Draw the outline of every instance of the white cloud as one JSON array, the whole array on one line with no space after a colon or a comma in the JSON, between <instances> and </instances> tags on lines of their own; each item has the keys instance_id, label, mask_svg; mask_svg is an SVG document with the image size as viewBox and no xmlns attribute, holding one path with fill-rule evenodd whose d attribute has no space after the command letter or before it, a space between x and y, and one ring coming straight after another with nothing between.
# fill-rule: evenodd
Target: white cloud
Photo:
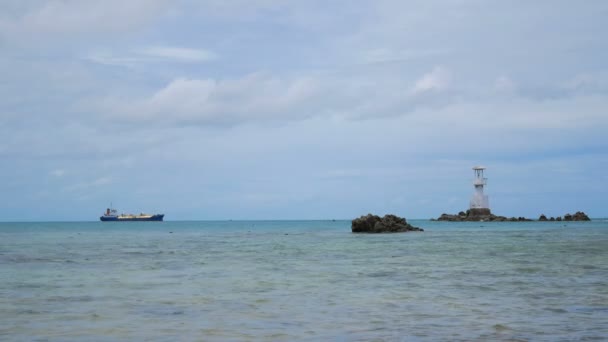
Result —
<instances>
[{"instance_id":1,"label":"white cloud","mask_svg":"<svg viewBox=\"0 0 608 342\"><path fill-rule=\"evenodd\" d=\"M455 128L466 122L462 128L467 130L489 126L505 129L537 129L591 127L606 124L601 110L605 104L605 98L600 94L586 94L565 98L558 97L540 101L515 92L515 83L505 76L499 77L492 83L457 88L451 81L451 73L443 67L435 67L432 71L415 80L409 80L398 75L378 75L356 74L346 78L337 78L329 74L316 74L309 76L282 77L268 73L253 73L240 78L228 79L216 79L176 78L146 97L109 98L98 110L104 113L111 113L112 118L141 125L174 125L181 126L226 125L232 126L247 123L298 121L315 117L333 120L350 120L387 118L406 115L416 118L419 113L424 113L422 120L429 120L439 130L443 123L450 123L445 129Z\"/></svg>"},{"instance_id":2,"label":"white cloud","mask_svg":"<svg viewBox=\"0 0 608 342\"><path fill-rule=\"evenodd\" d=\"M110 184L112 181L113 180L109 177L101 177L96 179L90 183L93 186L100 186Z\"/></svg>"},{"instance_id":3,"label":"white cloud","mask_svg":"<svg viewBox=\"0 0 608 342\"><path fill-rule=\"evenodd\" d=\"M571 79L561 83L560 86L564 89L571 92L587 93L596 92L608 92L608 73L607 71L599 73L594 74L586 73L580 73L576 75Z\"/></svg>"},{"instance_id":4,"label":"white cloud","mask_svg":"<svg viewBox=\"0 0 608 342\"><path fill-rule=\"evenodd\" d=\"M280 121L284 122L316 117L329 117L352 120L397 116L410 113L417 108L429 106L440 107L449 104L453 94L442 94L450 85L451 73L443 67L437 67L415 82L399 75L382 75L354 74L347 77L337 77L330 73L316 73L309 75L281 76L265 72L259 72L232 79L218 79L176 78L146 98L114 98L107 101L100 111L113 113L113 117L127 121L142 123L155 123L185 125L203 125L208 124L235 125L247 122ZM423 96L431 92L438 96Z\"/></svg>"},{"instance_id":5,"label":"white cloud","mask_svg":"<svg viewBox=\"0 0 608 342\"><path fill-rule=\"evenodd\" d=\"M51 170L51 175L55 176L56 177L61 177L66 174L65 170L61 169L56 169L52 171Z\"/></svg>"},{"instance_id":6,"label":"white cloud","mask_svg":"<svg viewBox=\"0 0 608 342\"><path fill-rule=\"evenodd\" d=\"M139 53L149 56L163 59L187 62L204 62L213 60L217 58L216 54L207 50L167 46L154 46L139 50Z\"/></svg>"},{"instance_id":7,"label":"white cloud","mask_svg":"<svg viewBox=\"0 0 608 342\"><path fill-rule=\"evenodd\" d=\"M328 211L376 204L381 210L384 205L366 195L380 188L393 190L397 199L413 191L398 206L408 206L421 198L434 202L452 197L439 187L429 192L427 188L455 169L467 169L475 163L524 165L521 160L544 160L550 154L566 164L573 156L601 151L584 165L605 161L608 92L602 32L606 26L601 5L578 6L547 1L515 7L495 1L403 1L347 2L261 0L209 1L112 0L104 1L51 0L47 1L0 1L0 75L0 155L15 168L3 169L5 198L24 193L17 184L54 191L69 183L101 199L105 191L133 197L133 202L165 198L164 193L174 193L175 209L201 199L209 188L217 193L207 199L211 203L225 192L252 194L241 215L251 215L266 194L281 196L272 205L300 198L309 190ZM592 179L605 189L606 178L594 167L576 173L577 177ZM464 161L456 167L437 167L432 161L446 158ZM217 215L231 215L238 199L226 200ZM152 182L163 196L143 195ZM310 207L293 205L293 210L310 216ZM573 179L561 177L552 188L559 189ZM127 66L125 70L105 67L96 64ZM79 194L65 191L65 198L70 201ZM435 211L426 203L418 210ZM191 205L192 216L201 212ZM535 41L520 38L535 35ZM531 204L524 199L515 205Z\"/></svg>"},{"instance_id":8,"label":"white cloud","mask_svg":"<svg viewBox=\"0 0 608 342\"><path fill-rule=\"evenodd\" d=\"M398 49L386 47L380 48L373 48L362 51L360 58L362 63L380 63L412 60L426 58L433 56L437 56L446 55L449 51L440 49L421 49L417 50L413 49Z\"/></svg>"},{"instance_id":9,"label":"white cloud","mask_svg":"<svg viewBox=\"0 0 608 342\"><path fill-rule=\"evenodd\" d=\"M198 49L182 47L166 46L150 46L125 52L116 52L105 49L99 49L88 54L84 59L95 63L114 66L131 67L144 67L143 64L158 63L198 63L209 62L217 59L218 55L211 51L203 49Z\"/></svg>"},{"instance_id":10,"label":"white cloud","mask_svg":"<svg viewBox=\"0 0 608 342\"><path fill-rule=\"evenodd\" d=\"M108 185L112 183L112 178L105 176L88 181L84 181L73 184L64 188L64 191L73 192L86 191L93 188L97 188Z\"/></svg>"},{"instance_id":11,"label":"white cloud","mask_svg":"<svg viewBox=\"0 0 608 342\"><path fill-rule=\"evenodd\" d=\"M496 79L494 84L494 88L497 92L506 93L511 93L516 90L516 86L515 82L510 79L509 77L505 76L501 76Z\"/></svg>"},{"instance_id":12,"label":"white cloud","mask_svg":"<svg viewBox=\"0 0 608 342\"><path fill-rule=\"evenodd\" d=\"M92 62L105 65L127 67L133 67L141 64L144 61L140 58L132 56L116 56L110 53L104 52L94 52L96 53L91 53L84 59Z\"/></svg>"},{"instance_id":13,"label":"white cloud","mask_svg":"<svg viewBox=\"0 0 608 342\"><path fill-rule=\"evenodd\" d=\"M117 0L93 1L63 0L52 0L41 2L32 2L26 5L12 8L11 17L0 18L0 35L12 40L34 38L50 37L59 35L74 36L92 33L115 32L125 32L146 22L160 13L166 4L167 0L131 0L127 1Z\"/></svg>"},{"instance_id":14,"label":"white cloud","mask_svg":"<svg viewBox=\"0 0 608 342\"><path fill-rule=\"evenodd\" d=\"M126 120L205 124L232 124L250 121L292 119L296 117L305 117L315 115L310 110L316 107L308 101L320 95L321 86L313 78L284 79L261 73L254 73L238 79L230 80L198 79L179 78L174 80L148 98L128 102L118 101L111 106L114 113Z\"/></svg>"},{"instance_id":15,"label":"white cloud","mask_svg":"<svg viewBox=\"0 0 608 342\"><path fill-rule=\"evenodd\" d=\"M451 72L445 68L441 66L437 66L430 72L424 75L416 81L412 91L413 94L418 94L431 91L440 91L446 89L450 84L452 77Z\"/></svg>"}]
</instances>

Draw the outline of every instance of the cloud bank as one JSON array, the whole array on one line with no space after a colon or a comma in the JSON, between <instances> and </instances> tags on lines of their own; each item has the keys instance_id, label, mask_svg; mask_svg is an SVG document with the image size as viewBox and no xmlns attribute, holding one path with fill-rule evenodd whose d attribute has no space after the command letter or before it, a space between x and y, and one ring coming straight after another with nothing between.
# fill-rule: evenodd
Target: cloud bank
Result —
<instances>
[{"instance_id":1,"label":"cloud bank","mask_svg":"<svg viewBox=\"0 0 608 342\"><path fill-rule=\"evenodd\" d=\"M582 209L594 216L608 215L599 203L608 193L608 181L602 171L607 161L605 132L608 127L608 46L598 33L608 30L604 17L608 6L594 0L583 5L549 1L513 5L499 2L459 1L294 2L272 1L111 1L100 2L76 1L8 1L0 4L0 74L0 157L10 166L1 170L0 200L8 204L0 213L6 219L91 219L112 200L130 211L159 209L180 219L271 218L347 218L372 211L424 218L466 208L470 194L470 166L481 163L488 165L489 194L496 213L515 216L544 214L555 216ZM27 210L32 206L46 208L36 218ZM64 203L69 210L48 203Z\"/></svg>"}]
</instances>

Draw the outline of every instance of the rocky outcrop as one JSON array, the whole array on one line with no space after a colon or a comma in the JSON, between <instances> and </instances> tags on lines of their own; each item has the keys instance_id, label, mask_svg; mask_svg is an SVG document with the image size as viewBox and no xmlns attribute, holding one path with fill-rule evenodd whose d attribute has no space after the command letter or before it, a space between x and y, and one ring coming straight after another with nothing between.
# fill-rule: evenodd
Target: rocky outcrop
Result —
<instances>
[{"instance_id":1,"label":"rocky outcrop","mask_svg":"<svg viewBox=\"0 0 608 342\"><path fill-rule=\"evenodd\" d=\"M564 221L590 221L590 219L584 212L578 211L573 215L568 214L564 215Z\"/></svg>"},{"instance_id":2,"label":"rocky outcrop","mask_svg":"<svg viewBox=\"0 0 608 342\"><path fill-rule=\"evenodd\" d=\"M562 219L561 215L556 218L552 217L548 219L547 218L544 214L539 217L538 221L591 221L589 217L583 212L579 211L576 212L576 213L572 215L568 213L568 214L564 215Z\"/></svg>"},{"instance_id":3,"label":"rocky outcrop","mask_svg":"<svg viewBox=\"0 0 608 342\"><path fill-rule=\"evenodd\" d=\"M562 219L561 217L557 217L557 219L554 217L550 217L548 220L545 215L541 215L538 220L539 221L552 221L550 222L557 221L561 221Z\"/></svg>"},{"instance_id":4,"label":"rocky outcrop","mask_svg":"<svg viewBox=\"0 0 608 342\"><path fill-rule=\"evenodd\" d=\"M376 215L369 214L352 220L351 229L353 233L390 233L416 231L423 231L423 229L413 226L407 223L405 218L403 218L393 215L386 215L381 218Z\"/></svg>"},{"instance_id":5,"label":"rocky outcrop","mask_svg":"<svg viewBox=\"0 0 608 342\"><path fill-rule=\"evenodd\" d=\"M441 221L461 222L470 221L484 221L507 222L512 222L531 221L533 220L523 217L513 217L509 218L492 214L489 209L470 209L465 212L461 212L457 215L443 214L438 218L432 220ZM583 212L579 211L572 215L570 214L563 215L563 219L561 216L548 218L543 214L541 214L537 221L590 221L590 218Z\"/></svg>"},{"instance_id":6,"label":"rocky outcrop","mask_svg":"<svg viewBox=\"0 0 608 342\"><path fill-rule=\"evenodd\" d=\"M484 208L474 208L468 210L465 212L461 212L457 215L442 214L439 218L435 219L438 221L465 222L477 222L486 221L507 222L532 221L524 217L514 217L508 218L504 216L498 216L491 213L490 209Z\"/></svg>"}]
</instances>

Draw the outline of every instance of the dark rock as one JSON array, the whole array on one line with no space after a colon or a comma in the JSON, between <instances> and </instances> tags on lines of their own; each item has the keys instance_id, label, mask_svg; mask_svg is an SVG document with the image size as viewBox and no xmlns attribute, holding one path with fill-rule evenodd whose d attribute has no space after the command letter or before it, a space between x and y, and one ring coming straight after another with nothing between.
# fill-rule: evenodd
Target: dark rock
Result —
<instances>
[{"instance_id":1,"label":"dark rock","mask_svg":"<svg viewBox=\"0 0 608 342\"><path fill-rule=\"evenodd\" d=\"M492 214L490 210L491 209L486 208L472 208L468 210L468 216L471 217L480 217L493 215Z\"/></svg>"},{"instance_id":2,"label":"dark rock","mask_svg":"<svg viewBox=\"0 0 608 342\"><path fill-rule=\"evenodd\" d=\"M455 215L451 215L444 213L438 218L436 219L439 221L466 221L466 216Z\"/></svg>"},{"instance_id":3,"label":"dark rock","mask_svg":"<svg viewBox=\"0 0 608 342\"><path fill-rule=\"evenodd\" d=\"M564 217L564 221L590 221L590 219L584 212L578 211L573 215L567 214Z\"/></svg>"},{"instance_id":4,"label":"dark rock","mask_svg":"<svg viewBox=\"0 0 608 342\"><path fill-rule=\"evenodd\" d=\"M563 216L563 218L559 216L555 218L551 217L548 221L591 221L591 220L584 212L578 211L574 214L569 214L569 213ZM539 221L547 221L546 216L542 215L539 217Z\"/></svg>"},{"instance_id":5,"label":"dark rock","mask_svg":"<svg viewBox=\"0 0 608 342\"><path fill-rule=\"evenodd\" d=\"M457 215L453 215L444 213L437 219L431 219L434 221L449 221L453 222L468 221L484 221L503 222L507 221L512 222L518 222L531 221L533 220L523 217L513 217L509 218L492 214L488 208L474 208L468 210L465 212L461 211ZM574 214L567 214L563 217L552 217L549 219L543 214L541 214L537 221L589 221L591 220L584 212L578 211Z\"/></svg>"},{"instance_id":6,"label":"dark rock","mask_svg":"<svg viewBox=\"0 0 608 342\"><path fill-rule=\"evenodd\" d=\"M352 220L351 229L353 233L391 233L398 232L419 231L423 231L423 229L412 226L406 222L406 219L393 215L386 215L382 218L376 215L369 214Z\"/></svg>"},{"instance_id":7,"label":"dark rock","mask_svg":"<svg viewBox=\"0 0 608 342\"><path fill-rule=\"evenodd\" d=\"M530 221L532 220L523 217L515 218L508 218L504 216L498 216L491 213L490 209L486 208L473 208L466 211L466 213L461 211L457 215L443 214L435 220L440 221L449 221L453 222L466 221L472 221L476 222L487 221L497 222L514 221L514 222L521 221Z\"/></svg>"}]
</instances>

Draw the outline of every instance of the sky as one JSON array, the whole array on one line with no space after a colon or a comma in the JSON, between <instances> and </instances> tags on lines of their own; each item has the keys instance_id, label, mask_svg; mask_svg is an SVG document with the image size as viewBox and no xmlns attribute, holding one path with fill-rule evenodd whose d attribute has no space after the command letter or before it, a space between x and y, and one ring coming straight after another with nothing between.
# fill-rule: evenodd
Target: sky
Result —
<instances>
[{"instance_id":1,"label":"sky","mask_svg":"<svg viewBox=\"0 0 608 342\"><path fill-rule=\"evenodd\" d=\"M581 210L593 217L608 217L608 55L608 1L376 0L293 0L116 0L94 1L60 0L6 0L0 4L0 221L96 220L110 203L121 212L163 212L168 220L278 219L351 219L367 213L400 215L410 219L426 219L467 209L473 192L473 165L486 165L487 193L493 214L509 216L559 216Z\"/></svg>"}]
</instances>

